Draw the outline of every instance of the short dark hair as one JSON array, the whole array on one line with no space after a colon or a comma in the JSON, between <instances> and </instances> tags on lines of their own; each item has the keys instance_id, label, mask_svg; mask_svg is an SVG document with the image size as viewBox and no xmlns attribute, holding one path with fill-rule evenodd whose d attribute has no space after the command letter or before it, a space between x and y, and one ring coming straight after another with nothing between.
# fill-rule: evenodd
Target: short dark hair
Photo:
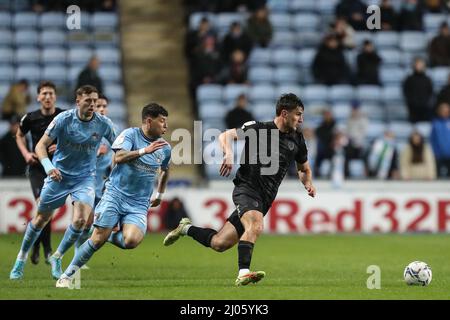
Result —
<instances>
[{"instance_id":1,"label":"short dark hair","mask_svg":"<svg viewBox=\"0 0 450 320\"><path fill-rule=\"evenodd\" d=\"M76 96L82 96L84 94L98 93L98 92L97 88L91 85L84 85L80 87L76 90Z\"/></svg>"},{"instance_id":2,"label":"short dark hair","mask_svg":"<svg viewBox=\"0 0 450 320\"><path fill-rule=\"evenodd\" d=\"M149 117L153 118L157 118L160 115L168 117L168 113L166 109L162 106L156 103L150 103L143 107L142 112L142 121L144 121Z\"/></svg>"},{"instance_id":3,"label":"short dark hair","mask_svg":"<svg viewBox=\"0 0 450 320\"><path fill-rule=\"evenodd\" d=\"M41 89L45 87L49 87L53 89L55 92L56 94L56 86L53 82L46 80L40 82L37 88L37 94L40 94Z\"/></svg>"},{"instance_id":4,"label":"short dark hair","mask_svg":"<svg viewBox=\"0 0 450 320\"><path fill-rule=\"evenodd\" d=\"M106 100L107 103L109 103L109 99L102 93L99 93L98 98L98 99L102 99Z\"/></svg>"},{"instance_id":5,"label":"short dark hair","mask_svg":"<svg viewBox=\"0 0 450 320\"><path fill-rule=\"evenodd\" d=\"M281 95L276 104L276 116L279 116L283 110L291 111L297 108L298 107L304 108L303 102L301 101L299 97L292 93L289 93Z\"/></svg>"}]
</instances>

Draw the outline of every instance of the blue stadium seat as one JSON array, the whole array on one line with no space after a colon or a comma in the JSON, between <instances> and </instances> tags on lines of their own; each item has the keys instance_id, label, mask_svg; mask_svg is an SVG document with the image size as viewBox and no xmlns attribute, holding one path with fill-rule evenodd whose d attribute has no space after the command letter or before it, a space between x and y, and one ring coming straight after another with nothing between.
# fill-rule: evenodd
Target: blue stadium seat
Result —
<instances>
[{"instance_id":1,"label":"blue stadium seat","mask_svg":"<svg viewBox=\"0 0 450 320\"><path fill-rule=\"evenodd\" d=\"M269 46L272 48L277 48L282 47L293 48L298 44L296 39L296 35L294 32L286 31L277 31L279 32L274 32L274 34Z\"/></svg>"},{"instance_id":2,"label":"blue stadium seat","mask_svg":"<svg viewBox=\"0 0 450 320\"><path fill-rule=\"evenodd\" d=\"M341 121L345 121L350 117L352 108L350 104L348 103L334 103L331 108L331 110L335 119L339 122Z\"/></svg>"},{"instance_id":3,"label":"blue stadium seat","mask_svg":"<svg viewBox=\"0 0 450 320\"><path fill-rule=\"evenodd\" d=\"M286 84L280 84L277 88L276 86L275 93L276 97L279 98L282 94L291 93L292 93L296 95L301 99L303 99L302 95L303 93L303 89L302 87L298 85Z\"/></svg>"},{"instance_id":4,"label":"blue stadium seat","mask_svg":"<svg viewBox=\"0 0 450 320\"><path fill-rule=\"evenodd\" d=\"M80 73L84 67L84 65L73 65L67 70L69 70L68 75L68 81L74 86L77 81L78 77Z\"/></svg>"},{"instance_id":5,"label":"blue stadium seat","mask_svg":"<svg viewBox=\"0 0 450 320\"><path fill-rule=\"evenodd\" d=\"M199 113L200 119L204 120L207 119L216 119L223 120L228 110L226 106L220 103L214 102L204 102L206 103L201 103L199 106Z\"/></svg>"},{"instance_id":6,"label":"blue stadium seat","mask_svg":"<svg viewBox=\"0 0 450 320\"><path fill-rule=\"evenodd\" d=\"M429 139L431 133L432 127L431 123L429 122L419 122L414 125L414 129L418 131L419 133L423 135L425 139Z\"/></svg>"},{"instance_id":7,"label":"blue stadium seat","mask_svg":"<svg viewBox=\"0 0 450 320\"><path fill-rule=\"evenodd\" d=\"M84 47L89 46L93 43L92 37L93 38L92 34L87 32L88 31L80 30L75 30L77 31L73 31L69 32L66 36L68 48Z\"/></svg>"},{"instance_id":8,"label":"blue stadium seat","mask_svg":"<svg viewBox=\"0 0 450 320\"><path fill-rule=\"evenodd\" d=\"M16 68L15 77L16 81L20 80L21 79L26 79L31 82L34 81L40 81L41 77L41 71L38 65L26 65L20 66L20 65Z\"/></svg>"},{"instance_id":9,"label":"blue stadium seat","mask_svg":"<svg viewBox=\"0 0 450 320\"><path fill-rule=\"evenodd\" d=\"M251 52L249 58L249 62L250 66L263 65L269 65L271 60L271 56L272 54L270 49L260 48L254 48Z\"/></svg>"},{"instance_id":10,"label":"blue stadium seat","mask_svg":"<svg viewBox=\"0 0 450 320\"><path fill-rule=\"evenodd\" d=\"M14 81L15 76L14 72L14 68L8 65L0 65L0 81L6 82L10 82Z\"/></svg>"},{"instance_id":11,"label":"blue stadium seat","mask_svg":"<svg viewBox=\"0 0 450 320\"><path fill-rule=\"evenodd\" d=\"M124 89L122 85L112 84L106 84L104 89L104 93L106 96L110 101L119 102L123 102L124 100L125 95L124 93Z\"/></svg>"},{"instance_id":12,"label":"blue stadium seat","mask_svg":"<svg viewBox=\"0 0 450 320\"><path fill-rule=\"evenodd\" d=\"M300 77L299 70L293 66L289 67L285 66L286 67L281 67L275 68L274 73L274 80L276 84L295 84L299 82Z\"/></svg>"},{"instance_id":13,"label":"blue stadium seat","mask_svg":"<svg viewBox=\"0 0 450 320\"><path fill-rule=\"evenodd\" d=\"M310 68L312 64L316 54L316 49L309 48L307 49L303 49L299 50L297 60L298 58L298 64L304 68Z\"/></svg>"},{"instance_id":14,"label":"blue stadium seat","mask_svg":"<svg viewBox=\"0 0 450 320\"><path fill-rule=\"evenodd\" d=\"M95 51L95 55L100 59L101 63L108 63L119 64L121 63L120 52L117 48L100 48L96 50Z\"/></svg>"},{"instance_id":15,"label":"blue stadium seat","mask_svg":"<svg viewBox=\"0 0 450 320\"><path fill-rule=\"evenodd\" d=\"M13 50L8 47L4 48L5 47L0 47L0 65L3 64L10 64L14 62L14 54Z\"/></svg>"},{"instance_id":16,"label":"blue stadium seat","mask_svg":"<svg viewBox=\"0 0 450 320\"><path fill-rule=\"evenodd\" d=\"M43 30L40 35L40 42L43 47L54 46L64 46L66 41L66 34L64 31L52 30Z\"/></svg>"},{"instance_id":17,"label":"blue stadium seat","mask_svg":"<svg viewBox=\"0 0 450 320\"><path fill-rule=\"evenodd\" d=\"M312 13L299 13L295 15L294 15L291 21L293 29L299 31L313 31L318 30L320 20L319 16Z\"/></svg>"},{"instance_id":18,"label":"blue stadium seat","mask_svg":"<svg viewBox=\"0 0 450 320\"><path fill-rule=\"evenodd\" d=\"M366 135L367 133L367 138L370 142L371 141L382 136L386 130L387 128L387 124L386 126L385 122L379 121L369 121L367 130Z\"/></svg>"},{"instance_id":19,"label":"blue stadium seat","mask_svg":"<svg viewBox=\"0 0 450 320\"><path fill-rule=\"evenodd\" d=\"M120 82L122 78L122 71L120 67L116 65L101 65L99 69L99 75L105 83L112 82Z\"/></svg>"},{"instance_id":20,"label":"blue stadium seat","mask_svg":"<svg viewBox=\"0 0 450 320\"><path fill-rule=\"evenodd\" d=\"M381 98L381 90L379 86L373 85L361 85L356 88L356 95L357 99L361 102L378 102Z\"/></svg>"},{"instance_id":21,"label":"blue stadium seat","mask_svg":"<svg viewBox=\"0 0 450 320\"><path fill-rule=\"evenodd\" d=\"M413 130L412 124L407 121L393 121L388 124L389 130L390 130L394 133L396 138L399 139L408 139Z\"/></svg>"},{"instance_id":22,"label":"blue stadium seat","mask_svg":"<svg viewBox=\"0 0 450 320\"><path fill-rule=\"evenodd\" d=\"M249 81L254 84L263 83L269 83L273 82L274 72L272 68L268 67L254 67L249 70L248 77Z\"/></svg>"},{"instance_id":23,"label":"blue stadium seat","mask_svg":"<svg viewBox=\"0 0 450 320\"><path fill-rule=\"evenodd\" d=\"M209 18L208 19L212 28L215 28L216 21L216 17L213 13L207 12L193 12L189 17L189 29L194 30L198 29L199 24L203 17Z\"/></svg>"},{"instance_id":24,"label":"blue stadium seat","mask_svg":"<svg viewBox=\"0 0 450 320\"><path fill-rule=\"evenodd\" d=\"M285 48L281 48L283 49L276 49L272 50L272 55L271 59L272 63L276 66L288 66L294 68L297 63L297 51L293 49Z\"/></svg>"},{"instance_id":25,"label":"blue stadium seat","mask_svg":"<svg viewBox=\"0 0 450 320\"><path fill-rule=\"evenodd\" d=\"M13 17L12 23L13 27L17 30L26 29L33 29L37 28L38 16L36 13L32 12L17 12Z\"/></svg>"},{"instance_id":26,"label":"blue stadium seat","mask_svg":"<svg viewBox=\"0 0 450 320\"><path fill-rule=\"evenodd\" d=\"M12 20L11 15L9 12L1 12L0 10L0 28L3 29L10 29Z\"/></svg>"},{"instance_id":27,"label":"blue stadium seat","mask_svg":"<svg viewBox=\"0 0 450 320\"><path fill-rule=\"evenodd\" d=\"M286 12L287 13L274 13L270 14L269 18L275 32L284 31L289 31L289 30L291 26L291 16L290 14Z\"/></svg>"},{"instance_id":28,"label":"blue stadium seat","mask_svg":"<svg viewBox=\"0 0 450 320\"><path fill-rule=\"evenodd\" d=\"M394 49L380 49L378 52L379 56L381 57L383 66L398 66L402 64L402 56L401 51Z\"/></svg>"},{"instance_id":29,"label":"blue stadium seat","mask_svg":"<svg viewBox=\"0 0 450 320\"><path fill-rule=\"evenodd\" d=\"M322 15L334 15L336 6L339 2L339 0L318 0L317 2L316 0L317 9L320 13Z\"/></svg>"},{"instance_id":30,"label":"blue stadium seat","mask_svg":"<svg viewBox=\"0 0 450 320\"><path fill-rule=\"evenodd\" d=\"M0 101L2 101L4 99L8 92L10 88L10 84L8 83L2 83L4 82L0 83Z\"/></svg>"},{"instance_id":31,"label":"blue stadium seat","mask_svg":"<svg viewBox=\"0 0 450 320\"><path fill-rule=\"evenodd\" d=\"M197 86L196 94L197 100L201 103L209 101L221 101L222 99L222 86L214 84L205 84L198 87Z\"/></svg>"},{"instance_id":32,"label":"blue stadium seat","mask_svg":"<svg viewBox=\"0 0 450 320\"><path fill-rule=\"evenodd\" d=\"M349 176L353 179L363 179L367 177L366 172L365 164L363 160L359 159L353 159L349 161Z\"/></svg>"},{"instance_id":33,"label":"blue stadium seat","mask_svg":"<svg viewBox=\"0 0 450 320\"><path fill-rule=\"evenodd\" d=\"M425 50L427 46L427 41L426 36L423 32L411 31L406 31L401 34L400 39L400 47L403 51L416 52L421 52Z\"/></svg>"},{"instance_id":34,"label":"blue stadium seat","mask_svg":"<svg viewBox=\"0 0 450 320\"><path fill-rule=\"evenodd\" d=\"M386 105L386 111L387 117L389 121L393 121L402 120L407 121L408 119L408 111L407 107L403 104L388 104L390 105Z\"/></svg>"},{"instance_id":35,"label":"blue stadium seat","mask_svg":"<svg viewBox=\"0 0 450 320\"><path fill-rule=\"evenodd\" d=\"M68 56L67 54L68 62L68 63L73 64L77 64L86 65L91 57L93 56L93 51L88 47L75 47L77 48L69 49L68 52Z\"/></svg>"},{"instance_id":36,"label":"blue stadium seat","mask_svg":"<svg viewBox=\"0 0 450 320\"><path fill-rule=\"evenodd\" d=\"M381 49L390 48L394 49L399 47L399 43L400 39L399 34L398 32L390 31L385 31L381 32L376 32L374 38L374 43L377 49Z\"/></svg>"},{"instance_id":37,"label":"blue stadium seat","mask_svg":"<svg viewBox=\"0 0 450 320\"><path fill-rule=\"evenodd\" d=\"M20 65L28 63L39 64L40 60L39 50L38 49L37 51L35 47L22 47L18 49L17 49L15 53L15 62Z\"/></svg>"},{"instance_id":38,"label":"blue stadium seat","mask_svg":"<svg viewBox=\"0 0 450 320\"><path fill-rule=\"evenodd\" d=\"M305 12L315 12L316 10L316 0L291 0L289 4L289 11L292 12L300 12L304 13Z\"/></svg>"},{"instance_id":39,"label":"blue stadium seat","mask_svg":"<svg viewBox=\"0 0 450 320\"><path fill-rule=\"evenodd\" d=\"M20 31L16 31L15 36L14 34L15 44L18 46L26 45L27 46L38 45L38 34L36 31L30 30L18 30Z\"/></svg>"},{"instance_id":40,"label":"blue stadium seat","mask_svg":"<svg viewBox=\"0 0 450 320\"><path fill-rule=\"evenodd\" d=\"M255 85L250 88L249 93L249 99L253 105L253 103L255 103L262 102L260 101L265 101L269 103L274 103L272 102L276 100L275 88L271 85L264 84L260 85Z\"/></svg>"},{"instance_id":41,"label":"blue stadium seat","mask_svg":"<svg viewBox=\"0 0 450 320\"><path fill-rule=\"evenodd\" d=\"M335 102L351 102L354 98L355 95L353 86L348 85L334 85L330 87L329 93L329 97L330 101Z\"/></svg>"},{"instance_id":42,"label":"blue stadium seat","mask_svg":"<svg viewBox=\"0 0 450 320\"><path fill-rule=\"evenodd\" d=\"M370 40L374 43L375 42L374 39L375 38L373 33L366 31L356 31L354 35L354 39L356 47L358 48L362 47L364 41L366 40Z\"/></svg>"},{"instance_id":43,"label":"blue stadium seat","mask_svg":"<svg viewBox=\"0 0 450 320\"><path fill-rule=\"evenodd\" d=\"M275 116L276 110L275 105L274 103L264 102L260 102L262 103L257 103L252 105L251 108L252 113L258 121L268 121L272 120Z\"/></svg>"},{"instance_id":44,"label":"blue stadium seat","mask_svg":"<svg viewBox=\"0 0 450 320\"><path fill-rule=\"evenodd\" d=\"M50 47L52 48L44 48L41 52L41 62L44 64L55 64L53 63L60 64L65 64L66 62L66 51L64 48L60 47L59 48L55 47Z\"/></svg>"},{"instance_id":45,"label":"blue stadium seat","mask_svg":"<svg viewBox=\"0 0 450 320\"><path fill-rule=\"evenodd\" d=\"M91 21L91 27L96 30L104 29L113 31L117 28L118 22L118 17L116 13L112 12L96 12L92 14Z\"/></svg>"},{"instance_id":46,"label":"blue stadium seat","mask_svg":"<svg viewBox=\"0 0 450 320\"><path fill-rule=\"evenodd\" d=\"M406 69L399 67L382 67L379 73L380 77L380 81L386 86L387 85L399 85L403 82L407 75L407 69Z\"/></svg>"},{"instance_id":47,"label":"blue stadium seat","mask_svg":"<svg viewBox=\"0 0 450 320\"><path fill-rule=\"evenodd\" d=\"M65 84L67 80L67 74L66 69L64 65L48 65L43 68L42 73L42 79L44 79L49 80L53 82L57 85L65 85Z\"/></svg>"},{"instance_id":48,"label":"blue stadium seat","mask_svg":"<svg viewBox=\"0 0 450 320\"><path fill-rule=\"evenodd\" d=\"M223 87L223 99L226 104L230 104L234 105L235 102L239 95L243 94L248 95L249 88L250 87L246 85L234 84L229 84Z\"/></svg>"},{"instance_id":49,"label":"blue stadium seat","mask_svg":"<svg viewBox=\"0 0 450 320\"><path fill-rule=\"evenodd\" d=\"M328 97L329 91L327 87L323 85L309 85L304 87L303 96L304 100L305 99L306 103L310 103L325 102L329 100Z\"/></svg>"},{"instance_id":50,"label":"blue stadium seat","mask_svg":"<svg viewBox=\"0 0 450 320\"><path fill-rule=\"evenodd\" d=\"M375 104L363 103L360 107L361 112L365 114L368 117L369 121L376 120L382 121L386 121L386 111L383 105L373 103Z\"/></svg>"},{"instance_id":51,"label":"blue stadium seat","mask_svg":"<svg viewBox=\"0 0 450 320\"><path fill-rule=\"evenodd\" d=\"M434 89L437 90L441 89L443 86L447 84L449 75L450 75L450 68L448 67L435 67L430 70L431 74L432 82L433 80Z\"/></svg>"},{"instance_id":52,"label":"blue stadium seat","mask_svg":"<svg viewBox=\"0 0 450 320\"><path fill-rule=\"evenodd\" d=\"M10 1L11 5L11 10L15 12L19 12L28 11L32 9L31 6L31 1L27 0L12 0Z\"/></svg>"},{"instance_id":53,"label":"blue stadium seat","mask_svg":"<svg viewBox=\"0 0 450 320\"><path fill-rule=\"evenodd\" d=\"M9 30L5 29L0 29L0 46L10 46L12 47L14 43L13 42L14 37L13 33Z\"/></svg>"},{"instance_id":54,"label":"blue stadium seat","mask_svg":"<svg viewBox=\"0 0 450 320\"><path fill-rule=\"evenodd\" d=\"M54 29L61 29L66 28L66 17L63 13L55 12L43 12L39 17L38 23L39 27L43 30Z\"/></svg>"},{"instance_id":55,"label":"blue stadium seat","mask_svg":"<svg viewBox=\"0 0 450 320\"><path fill-rule=\"evenodd\" d=\"M112 119L115 125L121 120L127 119L126 118L127 110L122 103L110 102L108 105L108 117Z\"/></svg>"},{"instance_id":56,"label":"blue stadium seat","mask_svg":"<svg viewBox=\"0 0 450 320\"><path fill-rule=\"evenodd\" d=\"M427 32L432 32L437 33L441 24L441 23L446 22L447 16L444 14L425 13L427 14L424 14L423 19L425 30Z\"/></svg>"},{"instance_id":57,"label":"blue stadium seat","mask_svg":"<svg viewBox=\"0 0 450 320\"><path fill-rule=\"evenodd\" d=\"M270 12L280 12L284 13L289 11L290 0L268 0L267 3L267 7L269 8Z\"/></svg>"},{"instance_id":58,"label":"blue stadium seat","mask_svg":"<svg viewBox=\"0 0 450 320\"><path fill-rule=\"evenodd\" d=\"M216 20L215 18L216 23L215 25L219 32L221 31L224 32L228 32L232 23L235 22L239 22L243 28L245 27L246 15L242 13L221 13L216 15Z\"/></svg>"},{"instance_id":59,"label":"blue stadium seat","mask_svg":"<svg viewBox=\"0 0 450 320\"><path fill-rule=\"evenodd\" d=\"M317 48L321 42L322 36L323 35L319 32L313 31L304 31L300 30L297 34L299 45L296 47L307 48Z\"/></svg>"},{"instance_id":60,"label":"blue stadium seat","mask_svg":"<svg viewBox=\"0 0 450 320\"><path fill-rule=\"evenodd\" d=\"M394 86L390 85L390 86L383 87L382 92L382 99L385 105L394 104L402 104L404 100L404 98L401 86Z\"/></svg>"}]
</instances>

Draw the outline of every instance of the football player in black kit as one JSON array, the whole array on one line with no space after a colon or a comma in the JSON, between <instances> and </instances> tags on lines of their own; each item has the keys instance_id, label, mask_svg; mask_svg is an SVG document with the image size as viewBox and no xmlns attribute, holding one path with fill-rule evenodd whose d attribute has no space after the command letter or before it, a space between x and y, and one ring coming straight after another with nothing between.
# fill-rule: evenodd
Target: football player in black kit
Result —
<instances>
[{"instance_id":1,"label":"football player in black kit","mask_svg":"<svg viewBox=\"0 0 450 320\"><path fill-rule=\"evenodd\" d=\"M242 129L231 129L224 132L218 137L224 154L224 159L220 169L221 176L229 176L232 170L233 155L232 140L236 140L245 136L246 140L244 149L245 161L241 161L241 165L233 181L235 186L232 196L236 209L227 220L225 224L218 232L212 229L193 226L188 218L183 218L177 228L169 233L164 240L164 245L171 245L182 236L187 235L203 245L221 253L238 243L238 257L239 273L235 283L238 286L259 282L265 275L265 271L250 271L249 269L255 242L263 230L263 219L274 201L280 185L292 161L296 160L299 179L303 184L309 196L314 197L316 193L315 188L312 183L312 172L307 160L307 150L304 138L299 126L303 121L304 106L302 102L296 95L289 93L281 96L276 105L276 116L274 120L269 122L259 122L251 121L244 124ZM270 161L265 161L270 156Z\"/></svg>"},{"instance_id":2,"label":"football player in black kit","mask_svg":"<svg viewBox=\"0 0 450 320\"><path fill-rule=\"evenodd\" d=\"M19 128L16 135L16 141L19 149L28 165L28 175L36 202L38 202L44 181L47 176L37 156L34 152L36 145L39 141L50 123L57 115L65 110L56 107L56 89L55 84L49 81L42 81L37 88L37 100L41 104L40 109L29 113L22 117ZM35 243L32 251L31 260L33 264L37 264L39 260L40 243L42 242L44 249L44 254L47 264L52 252L51 243L51 224L47 223L40 236ZM27 144L25 136L30 131L32 140L32 151L28 150ZM53 154L56 148L56 141L48 148L48 153L51 160Z\"/></svg>"}]
</instances>

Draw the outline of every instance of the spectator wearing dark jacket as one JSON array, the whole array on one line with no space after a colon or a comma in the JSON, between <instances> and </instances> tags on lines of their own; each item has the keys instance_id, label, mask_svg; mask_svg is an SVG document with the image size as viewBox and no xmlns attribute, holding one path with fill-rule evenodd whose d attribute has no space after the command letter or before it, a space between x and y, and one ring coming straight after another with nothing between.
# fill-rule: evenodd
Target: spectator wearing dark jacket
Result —
<instances>
[{"instance_id":1,"label":"spectator wearing dark jacket","mask_svg":"<svg viewBox=\"0 0 450 320\"><path fill-rule=\"evenodd\" d=\"M225 118L225 122L228 129L239 128L246 122L254 120L252 113L246 110L248 102L245 94L242 94L238 97L236 105L233 109L228 112Z\"/></svg>"},{"instance_id":2,"label":"spectator wearing dark jacket","mask_svg":"<svg viewBox=\"0 0 450 320\"><path fill-rule=\"evenodd\" d=\"M414 62L414 69L412 74L407 77L403 84L403 92L409 112L409 119L411 123L414 123L422 121L429 121L431 116L431 101L433 93L433 88L432 81L425 73L425 67L426 69L425 61L421 58L416 58Z\"/></svg>"},{"instance_id":3,"label":"spectator wearing dark jacket","mask_svg":"<svg viewBox=\"0 0 450 320\"><path fill-rule=\"evenodd\" d=\"M437 117L433 119L432 124L432 129L430 137L430 141L435 157L437 166L438 176L441 177L450 177L450 108L450 104L442 102L438 107L437 113Z\"/></svg>"},{"instance_id":4,"label":"spectator wearing dark jacket","mask_svg":"<svg viewBox=\"0 0 450 320\"><path fill-rule=\"evenodd\" d=\"M336 5L335 13L337 17L344 17L352 27L356 30L366 30L366 15L367 5L360 0L342 0Z\"/></svg>"},{"instance_id":5,"label":"spectator wearing dark jacket","mask_svg":"<svg viewBox=\"0 0 450 320\"><path fill-rule=\"evenodd\" d=\"M187 211L186 211L183 203L179 198L175 197L169 202L168 207L166 211L164 216L164 220L165 228L168 230L172 230L176 228L182 218L189 217Z\"/></svg>"},{"instance_id":6,"label":"spectator wearing dark jacket","mask_svg":"<svg viewBox=\"0 0 450 320\"><path fill-rule=\"evenodd\" d=\"M221 53L223 61L227 62L230 58L232 52L238 49L245 53L245 57L249 57L248 56L252 48L252 40L248 35L242 28L239 22L233 22L230 28L229 32L225 37L222 43Z\"/></svg>"},{"instance_id":7,"label":"spectator wearing dark jacket","mask_svg":"<svg viewBox=\"0 0 450 320\"><path fill-rule=\"evenodd\" d=\"M358 84L372 84L379 85L379 67L382 60L376 52L373 45L371 41L365 39L362 52L358 54L357 59L357 80Z\"/></svg>"},{"instance_id":8,"label":"spectator wearing dark jacket","mask_svg":"<svg viewBox=\"0 0 450 320\"><path fill-rule=\"evenodd\" d=\"M331 160L334 153L333 139L334 137L334 131L336 123L332 113L330 110L325 110L323 113L323 118L322 122L316 129L315 134L317 138L317 150L316 159L314 167L314 176L320 176L320 168L324 160Z\"/></svg>"},{"instance_id":9,"label":"spectator wearing dark jacket","mask_svg":"<svg viewBox=\"0 0 450 320\"><path fill-rule=\"evenodd\" d=\"M215 32L212 28L209 21L207 17L203 17L200 22L198 29L189 31L186 37L185 50L186 57L191 61L196 54L200 52L202 48L202 44L206 37L213 37L215 40L217 37Z\"/></svg>"},{"instance_id":10,"label":"spectator wearing dark jacket","mask_svg":"<svg viewBox=\"0 0 450 320\"><path fill-rule=\"evenodd\" d=\"M206 37L203 42L202 48L199 52L195 54L192 72L195 87L201 84L215 83L217 80L217 76L220 71L220 66L221 66L219 53L216 49L214 37Z\"/></svg>"},{"instance_id":11,"label":"spectator wearing dark jacket","mask_svg":"<svg viewBox=\"0 0 450 320\"><path fill-rule=\"evenodd\" d=\"M14 114L9 120L10 125L9 130L0 140L0 163L2 167L2 175L5 177L23 177L26 169L26 164L22 155L17 146L15 136L17 131L19 127L20 122L18 117Z\"/></svg>"},{"instance_id":12,"label":"spectator wearing dark jacket","mask_svg":"<svg viewBox=\"0 0 450 320\"><path fill-rule=\"evenodd\" d=\"M420 5L417 0L406 0L403 4L402 8L399 15L399 24L398 26L400 31L410 30L419 31L423 31L423 11Z\"/></svg>"},{"instance_id":13,"label":"spectator wearing dark jacket","mask_svg":"<svg viewBox=\"0 0 450 320\"><path fill-rule=\"evenodd\" d=\"M380 3L381 15L381 29L387 31L397 30L398 17L396 12L392 5L390 0L383 0L381 4Z\"/></svg>"},{"instance_id":14,"label":"spectator wearing dark jacket","mask_svg":"<svg viewBox=\"0 0 450 320\"><path fill-rule=\"evenodd\" d=\"M350 70L349 68L343 52L339 45L337 38L333 35L327 35L320 46L314 59L312 66L313 73L316 81L328 85L332 85L342 83L348 83L350 78Z\"/></svg>"},{"instance_id":15,"label":"spectator wearing dark jacket","mask_svg":"<svg viewBox=\"0 0 450 320\"><path fill-rule=\"evenodd\" d=\"M273 28L268 16L268 9L264 6L257 9L250 17L247 22L247 32L252 40L254 44L263 47L267 47L272 39Z\"/></svg>"},{"instance_id":16,"label":"spectator wearing dark jacket","mask_svg":"<svg viewBox=\"0 0 450 320\"><path fill-rule=\"evenodd\" d=\"M450 32L449 27L447 23L443 23L440 28L439 34L431 40L428 50L429 54L429 59L431 67L438 66L450 66Z\"/></svg>"},{"instance_id":17,"label":"spectator wearing dark jacket","mask_svg":"<svg viewBox=\"0 0 450 320\"><path fill-rule=\"evenodd\" d=\"M227 64L222 70L219 76L219 81L225 84L247 84L248 67L246 63L245 54L242 50L237 49L232 52L230 60Z\"/></svg>"},{"instance_id":18,"label":"spectator wearing dark jacket","mask_svg":"<svg viewBox=\"0 0 450 320\"><path fill-rule=\"evenodd\" d=\"M450 75L449 73L447 83L440 91L437 96L437 105L441 103L441 102L445 102L449 104L450 104Z\"/></svg>"},{"instance_id":19,"label":"spectator wearing dark jacket","mask_svg":"<svg viewBox=\"0 0 450 320\"><path fill-rule=\"evenodd\" d=\"M98 74L98 70L100 63L99 59L95 56L92 56L89 61L87 66L81 72L78 77L77 85L76 89L84 85L91 85L95 87L99 92L103 92L103 85L102 80Z\"/></svg>"}]
</instances>

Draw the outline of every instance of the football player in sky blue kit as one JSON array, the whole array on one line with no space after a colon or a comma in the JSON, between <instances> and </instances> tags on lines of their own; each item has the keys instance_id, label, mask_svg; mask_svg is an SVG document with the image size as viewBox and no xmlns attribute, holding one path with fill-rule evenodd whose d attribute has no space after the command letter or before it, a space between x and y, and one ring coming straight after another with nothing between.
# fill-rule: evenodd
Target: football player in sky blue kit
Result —
<instances>
[{"instance_id":1,"label":"football player in sky blue kit","mask_svg":"<svg viewBox=\"0 0 450 320\"><path fill-rule=\"evenodd\" d=\"M78 250L69 266L56 283L56 287L70 287L74 273L84 265L101 246L107 241L123 249L133 249L142 241L147 229L147 214L149 206L159 206L168 180L168 173L171 150L170 145L161 136L167 131L167 121L168 113L163 107L155 103L150 103L142 109L142 126L126 129L119 135L112 146L115 153L115 165L106 184L106 189L99 203L95 209L94 231L92 235ZM161 168L156 196L150 200L159 169ZM111 231L120 222L121 229L115 233Z\"/></svg>"},{"instance_id":2,"label":"football player in sky blue kit","mask_svg":"<svg viewBox=\"0 0 450 320\"><path fill-rule=\"evenodd\" d=\"M52 266L52 276L58 278L61 274L61 259L65 252L71 247L81 234L94 205L95 195L95 173L98 148L103 136L112 143L116 137L112 123L109 119L94 112L98 95L97 88L87 85L79 88L76 92L76 102L77 108L60 113L50 124L36 147L36 153L47 175L41 193L36 216L32 220L27 226L21 248L13 268L10 274L10 279L14 280L23 278L23 271L28 252L43 228L50 220L52 211L64 204L69 193L74 204L72 223L67 229L58 248L49 260ZM57 145L52 162L48 159L47 148L57 138Z\"/></svg>"}]
</instances>

